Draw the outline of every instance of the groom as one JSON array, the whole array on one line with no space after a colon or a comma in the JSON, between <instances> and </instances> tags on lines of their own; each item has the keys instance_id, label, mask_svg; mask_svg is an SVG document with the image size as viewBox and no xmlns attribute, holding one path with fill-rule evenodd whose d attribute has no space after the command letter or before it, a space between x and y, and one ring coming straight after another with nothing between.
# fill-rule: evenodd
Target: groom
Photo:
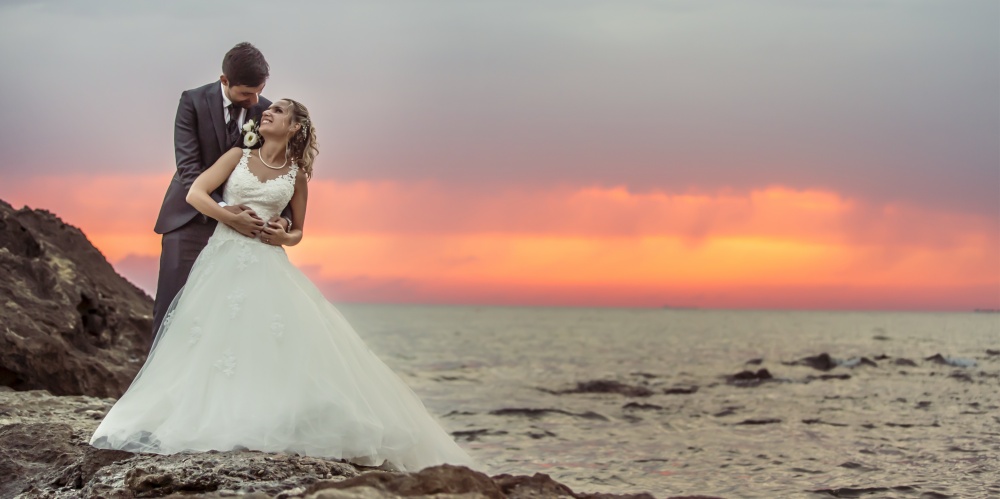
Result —
<instances>
[{"instance_id":1,"label":"groom","mask_svg":"<svg viewBox=\"0 0 1000 499\"><path fill-rule=\"evenodd\" d=\"M176 115L174 137L176 165L177 169L166 192L154 229L162 238L162 244L152 332L155 337L168 308L178 292L184 285L195 260L214 231L218 222L197 212L185 199L189 189L198 175L211 166L231 147L243 147L240 131L244 123L251 119L258 124L262 113L272 103L259 95L269 76L269 66L261 52L250 43L244 42L236 45L224 56L220 80L182 93ZM257 217L252 223L248 222L231 227L247 237L257 237L265 223ZM243 206L227 206L222 199L224 185L211 194L219 204L235 214L249 208ZM289 220L278 217L270 222L287 231Z\"/></svg>"}]
</instances>

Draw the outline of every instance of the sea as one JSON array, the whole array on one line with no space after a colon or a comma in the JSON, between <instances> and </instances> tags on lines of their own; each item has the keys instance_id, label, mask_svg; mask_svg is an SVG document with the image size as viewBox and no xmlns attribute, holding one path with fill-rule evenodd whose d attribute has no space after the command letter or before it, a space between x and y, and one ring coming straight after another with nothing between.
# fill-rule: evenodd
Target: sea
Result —
<instances>
[{"instance_id":1,"label":"sea","mask_svg":"<svg viewBox=\"0 0 1000 499\"><path fill-rule=\"evenodd\" d=\"M1000 498L1000 313L839 312L435 306L339 304L339 308L369 345L420 397L428 408L489 475L545 473L579 493L649 493L658 498L693 495L733 498L857 497L900 498Z\"/></svg>"}]
</instances>

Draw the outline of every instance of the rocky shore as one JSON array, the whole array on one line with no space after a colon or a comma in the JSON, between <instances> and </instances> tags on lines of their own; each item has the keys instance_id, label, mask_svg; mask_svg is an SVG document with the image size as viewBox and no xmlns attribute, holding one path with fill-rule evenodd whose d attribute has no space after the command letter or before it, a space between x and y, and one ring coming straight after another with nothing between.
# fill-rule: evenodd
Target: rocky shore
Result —
<instances>
[{"instance_id":1,"label":"rocky shore","mask_svg":"<svg viewBox=\"0 0 1000 499\"><path fill-rule=\"evenodd\" d=\"M619 495L578 493L542 474L531 476L498 475L491 477L468 468L445 465L426 469L418 473L401 473L357 466L341 462L294 455L239 451L164 456L95 449L86 442L115 400L86 396L55 396L40 390L16 392L8 388L0 394L0 497L45 498L98 497L102 498L183 497L209 498L239 496L258 498L326 498L389 499L403 497L518 499L556 497L586 499L622 498L653 499L649 494Z\"/></svg>"},{"instance_id":2,"label":"rocky shore","mask_svg":"<svg viewBox=\"0 0 1000 499\"><path fill-rule=\"evenodd\" d=\"M81 231L44 210L16 209L0 200L0 354L0 497L39 498L135 498L139 497L368 498L429 497L438 498L620 498L653 499L649 494L618 495L577 493L541 473L530 476L499 475L491 477L468 468L443 465L408 474L295 455L237 451L165 456L96 449L88 444L89 438L119 395L124 392L142 364L149 347L152 299L118 274Z\"/></svg>"}]
</instances>

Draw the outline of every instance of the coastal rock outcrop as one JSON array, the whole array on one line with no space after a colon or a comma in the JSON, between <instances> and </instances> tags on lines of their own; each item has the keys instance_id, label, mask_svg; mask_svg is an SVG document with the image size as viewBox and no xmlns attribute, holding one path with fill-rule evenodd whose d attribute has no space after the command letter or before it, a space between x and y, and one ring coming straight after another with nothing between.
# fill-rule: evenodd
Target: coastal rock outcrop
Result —
<instances>
[{"instance_id":1,"label":"coastal rock outcrop","mask_svg":"<svg viewBox=\"0 0 1000 499\"><path fill-rule=\"evenodd\" d=\"M167 455L143 454L97 449L88 445L88 440L113 401L85 396L54 396L44 391L15 391L0 388L0 497L78 498L82 497L121 498L174 496L209 498L238 495L257 498L340 498L396 499L402 497L422 498L507 499L549 498L602 499L654 499L650 494L597 494L579 493L543 474L490 476L468 468L446 465L431 467L416 473L402 473L352 465L343 462L288 454L273 454L251 451L238 451Z\"/></svg>"},{"instance_id":2,"label":"coastal rock outcrop","mask_svg":"<svg viewBox=\"0 0 1000 499\"><path fill-rule=\"evenodd\" d=\"M91 395L101 397L117 397L126 389L143 362L149 346L152 302L150 297L116 273L112 266L79 229L67 224L48 211L25 208L18 210L0 200L0 353L0 385L19 390L45 389L56 395Z\"/></svg>"}]
</instances>

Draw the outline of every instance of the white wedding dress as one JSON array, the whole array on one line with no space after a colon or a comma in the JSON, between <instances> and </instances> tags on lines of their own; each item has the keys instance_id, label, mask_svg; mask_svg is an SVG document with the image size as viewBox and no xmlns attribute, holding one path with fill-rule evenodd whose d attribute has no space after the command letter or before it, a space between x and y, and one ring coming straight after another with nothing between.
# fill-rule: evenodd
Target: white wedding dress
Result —
<instances>
[{"instance_id":1,"label":"white wedding dress","mask_svg":"<svg viewBox=\"0 0 1000 499\"><path fill-rule=\"evenodd\" d=\"M405 383L369 350L345 319L288 259L284 250L244 236L221 223L196 261L185 286L170 306L146 361L126 393L114 405L90 440L94 447L163 454L240 449L295 453L317 457L343 459L364 465L388 464L400 470L416 470L441 463L472 465L471 459L439 425ZM224 188L224 199L229 205L248 204L264 221L281 212L293 194L297 166L278 178L262 183L247 167L249 150L244 150L243 156Z\"/></svg>"}]
</instances>

